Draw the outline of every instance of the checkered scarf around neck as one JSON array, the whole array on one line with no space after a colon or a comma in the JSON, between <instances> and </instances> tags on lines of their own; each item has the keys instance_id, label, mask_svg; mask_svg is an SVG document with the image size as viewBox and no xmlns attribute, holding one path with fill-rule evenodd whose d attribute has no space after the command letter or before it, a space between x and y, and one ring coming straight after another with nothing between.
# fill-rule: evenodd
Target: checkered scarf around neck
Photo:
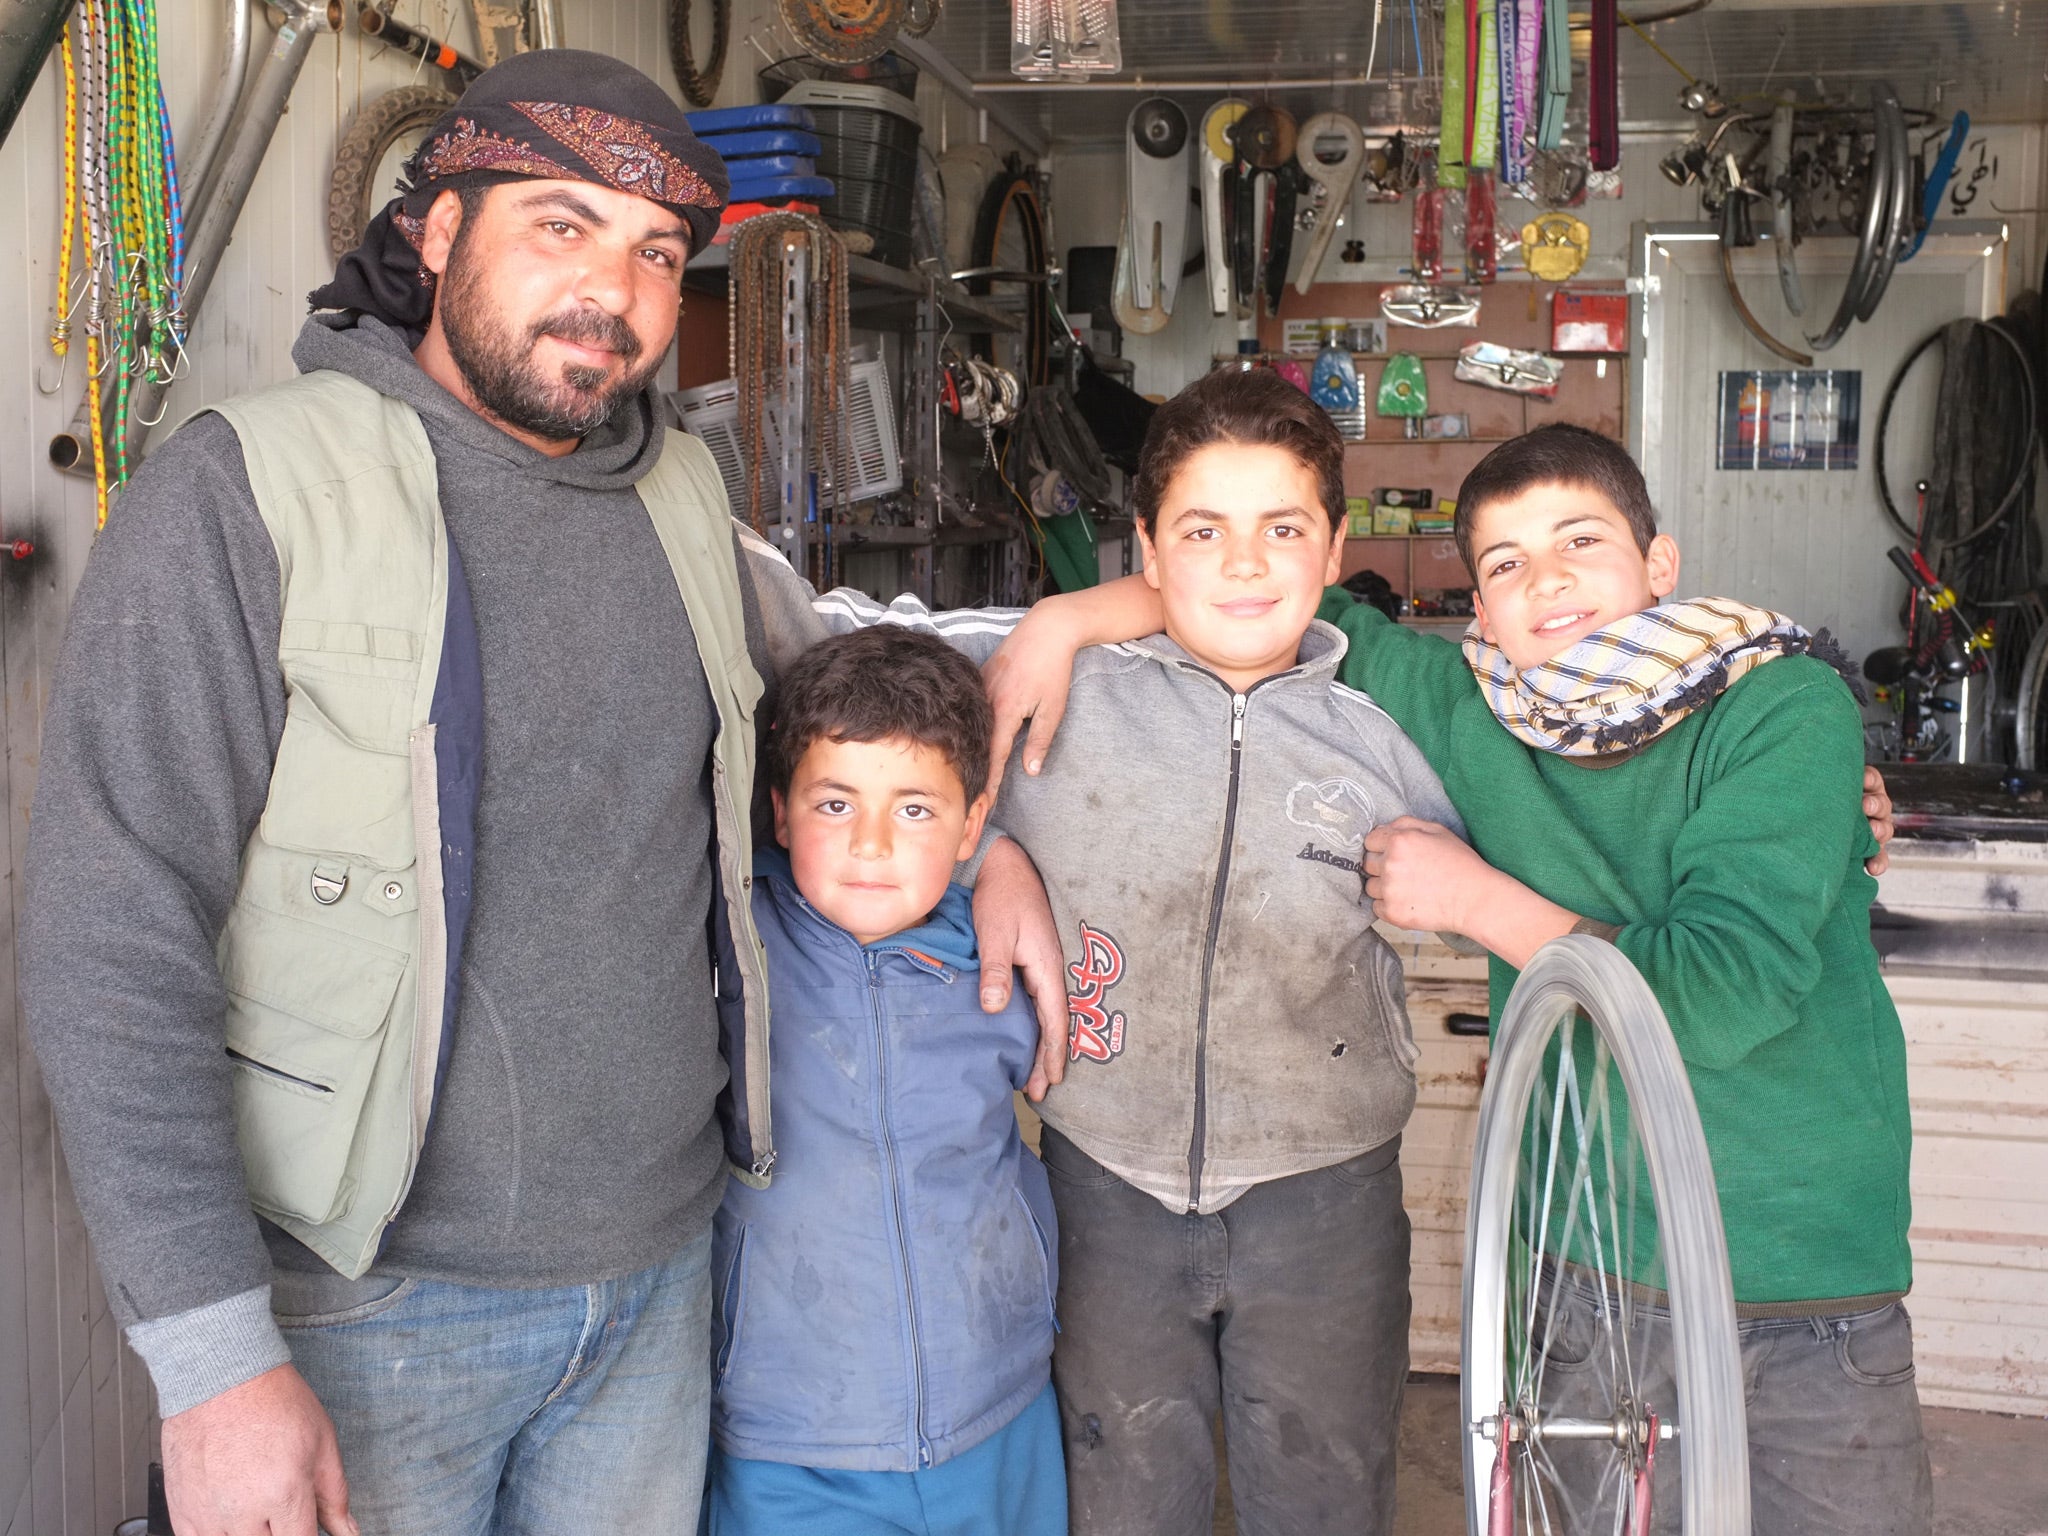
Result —
<instances>
[{"instance_id":1,"label":"checkered scarf around neck","mask_svg":"<svg viewBox=\"0 0 2048 1536\"><path fill-rule=\"evenodd\" d=\"M312 309L364 312L418 339L432 316L436 280L419 259L427 211L441 192L525 179L585 181L647 199L672 211L687 225L693 254L709 244L728 196L728 178L721 158L694 136L682 111L647 75L614 58L582 50L550 49L518 54L482 74L429 132L405 167L401 194L371 219L360 246L339 261L333 281L308 295Z\"/></svg>"},{"instance_id":2,"label":"checkered scarf around neck","mask_svg":"<svg viewBox=\"0 0 2048 1536\"><path fill-rule=\"evenodd\" d=\"M1640 747L1712 701L1748 670L1784 655L1810 653L1837 669L1857 692L1854 670L1824 630L1813 635L1783 615L1725 598L1697 598L1637 612L1592 632L1546 663L1518 672L1501 648L1483 639L1476 620L1463 638L1463 653L1497 718L1513 736L1534 748L1566 756L1592 757Z\"/></svg>"}]
</instances>

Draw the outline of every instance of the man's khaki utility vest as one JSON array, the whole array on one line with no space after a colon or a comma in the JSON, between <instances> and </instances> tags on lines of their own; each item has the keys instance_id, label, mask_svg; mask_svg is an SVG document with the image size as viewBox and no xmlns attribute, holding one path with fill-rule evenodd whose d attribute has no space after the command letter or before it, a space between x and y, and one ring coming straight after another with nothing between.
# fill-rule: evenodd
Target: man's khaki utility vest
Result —
<instances>
[{"instance_id":1,"label":"man's khaki utility vest","mask_svg":"<svg viewBox=\"0 0 2048 1536\"><path fill-rule=\"evenodd\" d=\"M411 1184L432 1109L444 1035L450 938L445 914L437 725L431 717L448 613L450 559L433 454L415 411L346 376L325 370L214 408L237 430L256 504L275 544L283 587L279 654L288 708L263 814L243 854L239 889L218 944L238 1133L252 1205L353 1279L368 1269ZM757 1174L770 1163L765 960L751 920L748 803L754 768L753 710L763 687L748 657L725 492L707 449L672 430L658 463L637 488L674 571L719 718L712 759L719 878L745 996L745 1062L734 1061ZM704 934L677 934L677 943L707 943Z\"/></svg>"}]
</instances>

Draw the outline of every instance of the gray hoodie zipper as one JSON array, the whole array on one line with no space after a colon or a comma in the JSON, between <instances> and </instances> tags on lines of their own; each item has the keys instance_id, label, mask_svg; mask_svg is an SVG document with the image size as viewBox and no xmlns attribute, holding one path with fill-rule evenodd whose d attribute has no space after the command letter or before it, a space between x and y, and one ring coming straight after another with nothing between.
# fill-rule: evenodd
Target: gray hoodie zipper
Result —
<instances>
[{"instance_id":1,"label":"gray hoodie zipper","mask_svg":"<svg viewBox=\"0 0 2048 1536\"><path fill-rule=\"evenodd\" d=\"M932 1449L925 1433L926 1394L915 1278L905 1232L907 1223L902 1201L900 1172L889 1111L888 1058L885 1027L878 997L878 964L875 955L864 953L871 1013L874 1022L877 1066L877 1096L880 1113L884 1160L888 1176L898 1254L903 1272L911 1347L914 1394L914 1432L920 1469L932 1466Z\"/></svg>"},{"instance_id":2,"label":"gray hoodie zipper","mask_svg":"<svg viewBox=\"0 0 2048 1536\"><path fill-rule=\"evenodd\" d=\"M1203 963L1194 1070L1195 1101L1189 1159L1190 1177L1188 1212L1198 1212L1206 1128L1206 1058L1212 975L1230 865L1239 794L1244 719L1249 689L1244 693L1233 692L1229 781L1220 853L1212 896L1212 904Z\"/></svg>"}]
</instances>

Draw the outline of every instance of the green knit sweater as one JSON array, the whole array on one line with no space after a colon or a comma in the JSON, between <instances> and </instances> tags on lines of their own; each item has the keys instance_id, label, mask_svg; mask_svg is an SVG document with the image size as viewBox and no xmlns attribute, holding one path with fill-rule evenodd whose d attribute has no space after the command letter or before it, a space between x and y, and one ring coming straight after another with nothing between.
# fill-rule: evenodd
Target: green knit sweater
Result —
<instances>
[{"instance_id":1,"label":"green knit sweater","mask_svg":"<svg viewBox=\"0 0 2048 1536\"><path fill-rule=\"evenodd\" d=\"M1877 845L1861 812L1862 732L1856 702L1824 663L1798 655L1760 666L1631 758L1599 768L1522 745L1496 721L1456 644L1398 626L1334 588L1321 609L1351 640L1342 680L1370 694L1419 745L1466 822L1473 846L1487 861L1568 910L1620 928L1615 942L1647 980L1665 1010L1687 1069L1714 1165L1738 1303L1771 1304L1904 1291L1910 1283L1908 1170L1910 1130L1903 1034L1870 943L1869 910L1878 885L1861 866ZM1490 1005L1496 1020L1518 972L1493 958Z\"/></svg>"}]
</instances>

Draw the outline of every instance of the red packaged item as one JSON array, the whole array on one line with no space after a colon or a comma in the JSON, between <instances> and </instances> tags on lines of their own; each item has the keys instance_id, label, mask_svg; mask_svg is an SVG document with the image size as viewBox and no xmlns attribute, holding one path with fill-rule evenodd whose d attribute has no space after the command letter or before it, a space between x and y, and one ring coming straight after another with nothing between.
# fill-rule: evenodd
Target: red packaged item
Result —
<instances>
[{"instance_id":1,"label":"red packaged item","mask_svg":"<svg viewBox=\"0 0 2048 1536\"><path fill-rule=\"evenodd\" d=\"M1553 336L1550 350L1559 353L1596 353L1619 354L1628 352L1628 296L1624 293L1559 290L1553 298Z\"/></svg>"},{"instance_id":2,"label":"red packaged item","mask_svg":"<svg viewBox=\"0 0 2048 1536\"><path fill-rule=\"evenodd\" d=\"M1474 170L1469 173L1465 197L1466 202L1465 261L1468 282L1492 283L1497 275L1498 254L1495 239L1496 207L1495 179L1490 171Z\"/></svg>"},{"instance_id":3,"label":"red packaged item","mask_svg":"<svg viewBox=\"0 0 2048 1536\"><path fill-rule=\"evenodd\" d=\"M1434 186L1422 186L1415 191L1412 231L1412 276L1417 283L1434 283L1442 276L1442 190Z\"/></svg>"}]
</instances>

